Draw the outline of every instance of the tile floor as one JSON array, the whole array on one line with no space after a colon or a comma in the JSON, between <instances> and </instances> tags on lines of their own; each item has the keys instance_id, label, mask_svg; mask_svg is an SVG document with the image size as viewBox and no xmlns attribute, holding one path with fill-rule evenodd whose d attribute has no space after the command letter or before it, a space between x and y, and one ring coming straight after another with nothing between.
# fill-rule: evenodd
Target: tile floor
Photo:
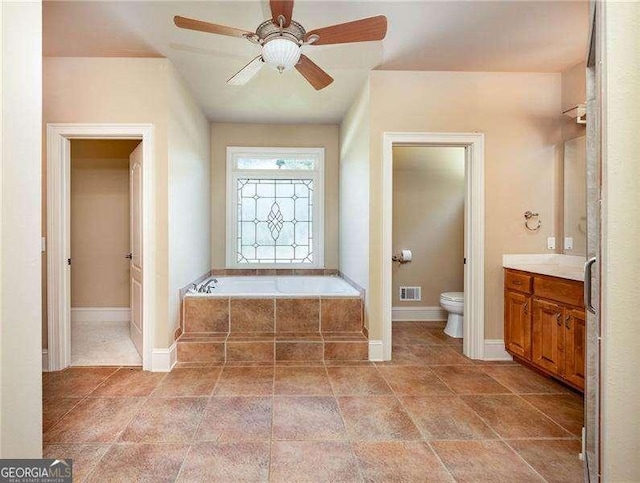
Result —
<instances>
[{"instance_id":1,"label":"tile floor","mask_svg":"<svg viewBox=\"0 0 640 483\"><path fill-rule=\"evenodd\" d=\"M357 482L361 481L582 482L579 433L582 426L582 398L565 387L514 363L472 362L461 355L461 344L442 335L442 323L402 323L394 323L395 360L388 363L293 364L180 367L168 374L146 373L134 368L72 368L62 372L44 374L44 457L74 459L75 481L104 482L137 482L258 481L297 482L328 481Z\"/></svg>"},{"instance_id":2,"label":"tile floor","mask_svg":"<svg viewBox=\"0 0 640 483\"><path fill-rule=\"evenodd\" d=\"M142 365L142 359L132 342L129 335L129 322L75 322L71 326L71 366L123 366Z\"/></svg>"}]
</instances>

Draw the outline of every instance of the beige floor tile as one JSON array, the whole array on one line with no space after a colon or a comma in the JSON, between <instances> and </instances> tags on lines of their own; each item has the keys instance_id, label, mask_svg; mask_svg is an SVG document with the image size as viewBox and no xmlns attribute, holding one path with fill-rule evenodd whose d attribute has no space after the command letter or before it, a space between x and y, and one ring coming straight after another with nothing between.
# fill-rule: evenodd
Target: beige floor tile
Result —
<instances>
[{"instance_id":1,"label":"beige floor tile","mask_svg":"<svg viewBox=\"0 0 640 483\"><path fill-rule=\"evenodd\" d=\"M433 367L433 371L455 392L459 394L488 394L511 393L511 391L491 377L484 371L480 368L474 365L468 366L459 365L457 366L437 366Z\"/></svg>"},{"instance_id":2,"label":"beige floor tile","mask_svg":"<svg viewBox=\"0 0 640 483\"><path fill-rule=\"evenodd\" d=\"M401 395L437 395L452 394L452 391L434 374L430 368L423 366L384 366L379 368L379 371L396 394Z\"/></svg>"},{"instance_id":3,"label":"beige floor tile","mask_svg":"<svg viewBox=\"0 0 640 483\"><path fill-rule=\"evenodd\" d=\"M73 459L72 469L74 482L82 482L97 464L110 447L111 444L85 443L83 444L45 444L43 448L43 458L50 459Z\"/></svg>"},{"instance_id":4,"label":"beige floor tile","mask_svg":"<svg viewBox=\"0 0 640 483\"><path fill-rule=\"evenodd\" d=\"M339 440L346 439L346 432L337 403L334 397L318 396L276 396L274 400L273 421L273 440Z\"/></svg>"},{"instance_id":5,"label":"beige floor tile","mask_svg":"<svg viewBox=\"0 0 640 483\"><path fill-rule=\"evenodd\" d=\"M550 483L580 483L584 482L583 465L578 456L581 451L581 443L576 440L520 440L506 442L513 448L539 473Z\"/></svg>"},{"instance_id":6,"label":"beige floor tile","mask_svg":"<svg viewBox=\"0 0 640 483\"><path fill-rule=\"evenodd\" d=\"M345 442L308 442L281 441L272 443L270 480L275 483L303 482L307 483L324 482L355 482L362 481L355 456L349 443Z\"/></svg>"},{"instance_id":7,"label":"beige floor tile","mask_svg":"<svg viewBox=\"0 0 640 483\"><path fill-rule=\"evenodd\" d=\"M43 432L50 428L76 406L82 399L80 398L45 398L43 401Z\"/></svg>"},{"instance_id":8,"label":"beige floor tile","mask_svg":"<svg viewBox=\"0 0 640 483\"><path fill-rule=\"evenodd\" d=\"M269 442L234 442L232 443L197 443L192 446L185 461L177 481L181 483L192 482L253 482L268 481L270 456Z\"/></svg>"},{"instance_id":9,"label":"beige floor tile","mask_svg":"<svg viewBox=\"0 0 640 483\"><path fill-rule=\"evenodd\" d=\"M466 483L516 483L543 482L544 480L523 461L514 451L501 441L438 441L430 444L457 482Z\"/></svg>"},{"instance_id":10,"label":"beige floor tile","mask_svg":"<svg viewBox=\"0 0 640 483\"><path fill-rule=\"evenodd\" d=\"M215 386L221 371L220 367L203 367L199 368L187 368L175 369L168 373L165 377L152 393L152 397L180 397L184 396L195 397L200 397L209 396L212 392Z\"/></svg>"},{"instance_id":11,"label":"beige floor tile","mask_svg":"<svg viewBox=\"0 0 640 483\"><path fill-rule=\"evenodd\" d=\"M495 431L503 438L567 438L572 435L542 414L518 396L514 395L471 395L462 397L463 401L467 404Z\"/></svg>"},{"instance_id":12,"label":"beige floor tile","mask_svg":"<svg viewBox=\"0 0 640 483\"><path fill-rule=\"evenodd\" d=\"M451 346L447 345L408 345L404 346L394 346L392 350L392 360L385 365L443 365L466 364L472 364L471 360L462 355Z\"/></svg>"},{"instance_id":13,"label":"beige floor tile","mask_svg":"<svg viewBox=\"0 0 640 483\"><path fill-rule=\"evenodd\" d=\"M332 391L327 372L323 366L315 366L311 367L277 367L275 370L275 382L274 391L276 395L332 395Z\"/></svg>"},{"instance_id":14,"label":"beige floor tile","mask_svg":"<svg viewBox=\"0 0 640 483\"><path fill-rule=\"evenodd\" d=\"M524 395L523 398L541 411L550 418L575 436L581 436L582 430L584 423L584 402L582 397L576 394L565 394L561 395Z\"/></svg>"},{"instance_id":15,"label":"beige floor tile","mask_svg":"<svg viewBox=\"0 0 640 483\"><path fill-rule=\"evenodd\" d=\"M91 395L98 397L114 397L118 396L143 397L149 396L167 374L145 371L139 368L121 368L103 382Z\"/></svg>"},{"instance_id":16,"label":"beige floor tile","mask_svg":"<svg viewBox=\"0 0 640 483\"><path fill-rule=\"evenodd\" d=\"M426 440L465 440L498 439L496 433L470 408L458 396L409 396L400 398L403 404Z\"/></svg>"},{"instance_id":17,"label":"beige floor tile","mask_svg":"<svg viewBox=\"0 0 640 483\"><path fill-rule=\"evenodd\" d=\"M249 366L245 367L240 366L236 367L226 366L223 370L214 393L216 395L271 395L273 391L274 369L273 365L266 367L257 366L253 367Z\"/></svg>"},{"instance_id":18,"label":"beige floor tile","mask_svg":"<svg viewBox=\"0 0 640 483\"><path fill-rule=\"evenodd\" d=\"M43 380L43 395L45 398L66 397L85 397L93 391L112 374L117 370L117 368L95 367L90 367L86 368L69 368L62 371L52 372L44 372L42 376Z\"/></svg>"},{"instance_id":19,"label":"beige floor tile","mask_svg":"<svg viewBox=\"0 0 640 483\"><path fill-rule=\"evenodd\" d=\"M516 393L523 394L548 393L567 393L571 391L564 386L550 378L541 375L528 368L521 365L505 365L501 366L495 365L488 365L486 366L481 366L484 371L499 382Z\"/></svg>"},{"instance_id":20,"label":"beige floor tile","mask_svg":"<svg viewBox=\"0 0 640 483\"><path fill-rule=\"evenodd\" d=\"M338 398L339 406L345 422L350 439L358 441L365 440L382 440L386 441L399 440L416 440L421 439L420 433L398 400L392 396L347 396Z\"/></svg>"},{"instance_id":21,"label":"beige floor tile","mask_svg":"<svg viewBox=\"0 0 640 483\"><path fill-rule=\"evenodd\" d=\"M182 397L180 398L150 398L136 415L119 438L120 442L143 443L188 443L192 441L197 428L202 418L208 398L198 398Z\"/></svg>"},{"instance_id":22,"label":"beige floor tile","mask_svg":"<svg viewBox=\"0 0 640 483\"><path fill-rule=\"evenodd\" d=\"M215 396L210 398L196 436L196 440L201 441L227 442L261 440L270 440L272 428L272 397L267 397Z\"/></svg>"},{"instance_id":23,"label":"beige floor tile","mask_svg":"<svg viewBox=\"0 0 640 483\"><path fill-rule=\"evenodd\" d=\"M363 479L368 482L422 482L426 481L433 482L453 482L454 480L427 443L421 442L359 442L352 445L361 468Z\"/></svg>"},{"instance_id":24,"label":"beige floor tile","mask_svg":"<svg viewBox=\"0 0 640 483\"><path fill-rule=\"evenodd\" d=\"M87 398L81 402L62 419L50 429L44 433L44 441L48 443L54 443L109 442L114 441L135 415L145 400L141 398Z\"/></svg>"},{"instance_id":25,"label":"beige floor tile","mask_svg":"<svg viewBox=\"0 0 640 483\"><path fill-rule=\"evenodd\" d=\"M91 483L121 483L125 482L148 483L167 483L175 481L188 450L189 445L173 444L128 444L113 444L89 476L87 481Z\"/></svg>"},{"instance_id":26,"label":"beige floor tile","mask_svg":"<svg viewBox=\"0 0 640 483\"><path fill-rule=\"evenodd\" d=\"M343 366L341 367L328 367L327 369L333 390L336 395L377 395L392 394L391 389L379 372L376 367L371 367Z\"/></svg>"}]
</instances>

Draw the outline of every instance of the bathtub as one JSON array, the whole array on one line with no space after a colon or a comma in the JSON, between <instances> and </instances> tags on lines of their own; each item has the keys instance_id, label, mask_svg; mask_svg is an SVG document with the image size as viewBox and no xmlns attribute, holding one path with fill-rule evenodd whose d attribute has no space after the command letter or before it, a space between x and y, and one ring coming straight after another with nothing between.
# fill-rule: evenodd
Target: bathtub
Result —
<instances>
[{"instance_id":1,"label":"bathtub","mask_svg":"<svg viewBox=\"0 0 640 483\"><path fill-rule=\"evenodd\" d=\"M270 298L297 297L360 297L359 291L343 279L336 276L216 276L208 279L198 284L198 288L215 278L218 283L211 283L211 293L200 293L192 288L186 294L192 296L215 297L266 297Z\"/></svg>"}]
</instances>

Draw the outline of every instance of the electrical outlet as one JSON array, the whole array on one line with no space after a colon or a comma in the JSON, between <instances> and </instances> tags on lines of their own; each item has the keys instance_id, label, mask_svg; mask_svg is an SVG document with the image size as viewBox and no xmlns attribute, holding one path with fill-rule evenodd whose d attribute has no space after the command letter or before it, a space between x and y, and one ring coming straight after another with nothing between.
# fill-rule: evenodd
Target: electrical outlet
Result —
<instances>
[{"instance_id":1,"label":"electrical outlet","mask_svg":"<svg viewBox=\"0 0 640 483\"><path fill-rule=\"evenodd\" d=\"M573 248L573 238L571 237L565 237L564 240L564 249L567 250L572 250Z\"/></svg>"},{"instance_id":2,"label":"electrical outlet","mask_svg":"<svg viewBox=\"0 0 640 483\"><path fill-rule=\"evenodd\" d=\"M556 246L556 238L554 237L548 237L547 240L547 249L550 250L555 250Z\"/></svg>"}]
</instances>

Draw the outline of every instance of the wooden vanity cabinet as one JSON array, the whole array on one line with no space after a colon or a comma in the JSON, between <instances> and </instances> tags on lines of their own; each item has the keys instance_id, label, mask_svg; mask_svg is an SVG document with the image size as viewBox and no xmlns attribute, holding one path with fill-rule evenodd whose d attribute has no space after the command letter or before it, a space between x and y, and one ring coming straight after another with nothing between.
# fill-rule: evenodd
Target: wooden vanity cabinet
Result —
<instances>
[{"instance_id":1,"label":"wooden vanity cabinet","mask_svg":"<svg viewBox=\"0 0 640 483\"><path fill-rule=\"evenodd\" d=\"M582 304L582 282L563 279L513 270L505 268L505 348L518 361L531 365L548 374L580 390L584 390L585 314Z\"/></svg>"}]
</instances>

